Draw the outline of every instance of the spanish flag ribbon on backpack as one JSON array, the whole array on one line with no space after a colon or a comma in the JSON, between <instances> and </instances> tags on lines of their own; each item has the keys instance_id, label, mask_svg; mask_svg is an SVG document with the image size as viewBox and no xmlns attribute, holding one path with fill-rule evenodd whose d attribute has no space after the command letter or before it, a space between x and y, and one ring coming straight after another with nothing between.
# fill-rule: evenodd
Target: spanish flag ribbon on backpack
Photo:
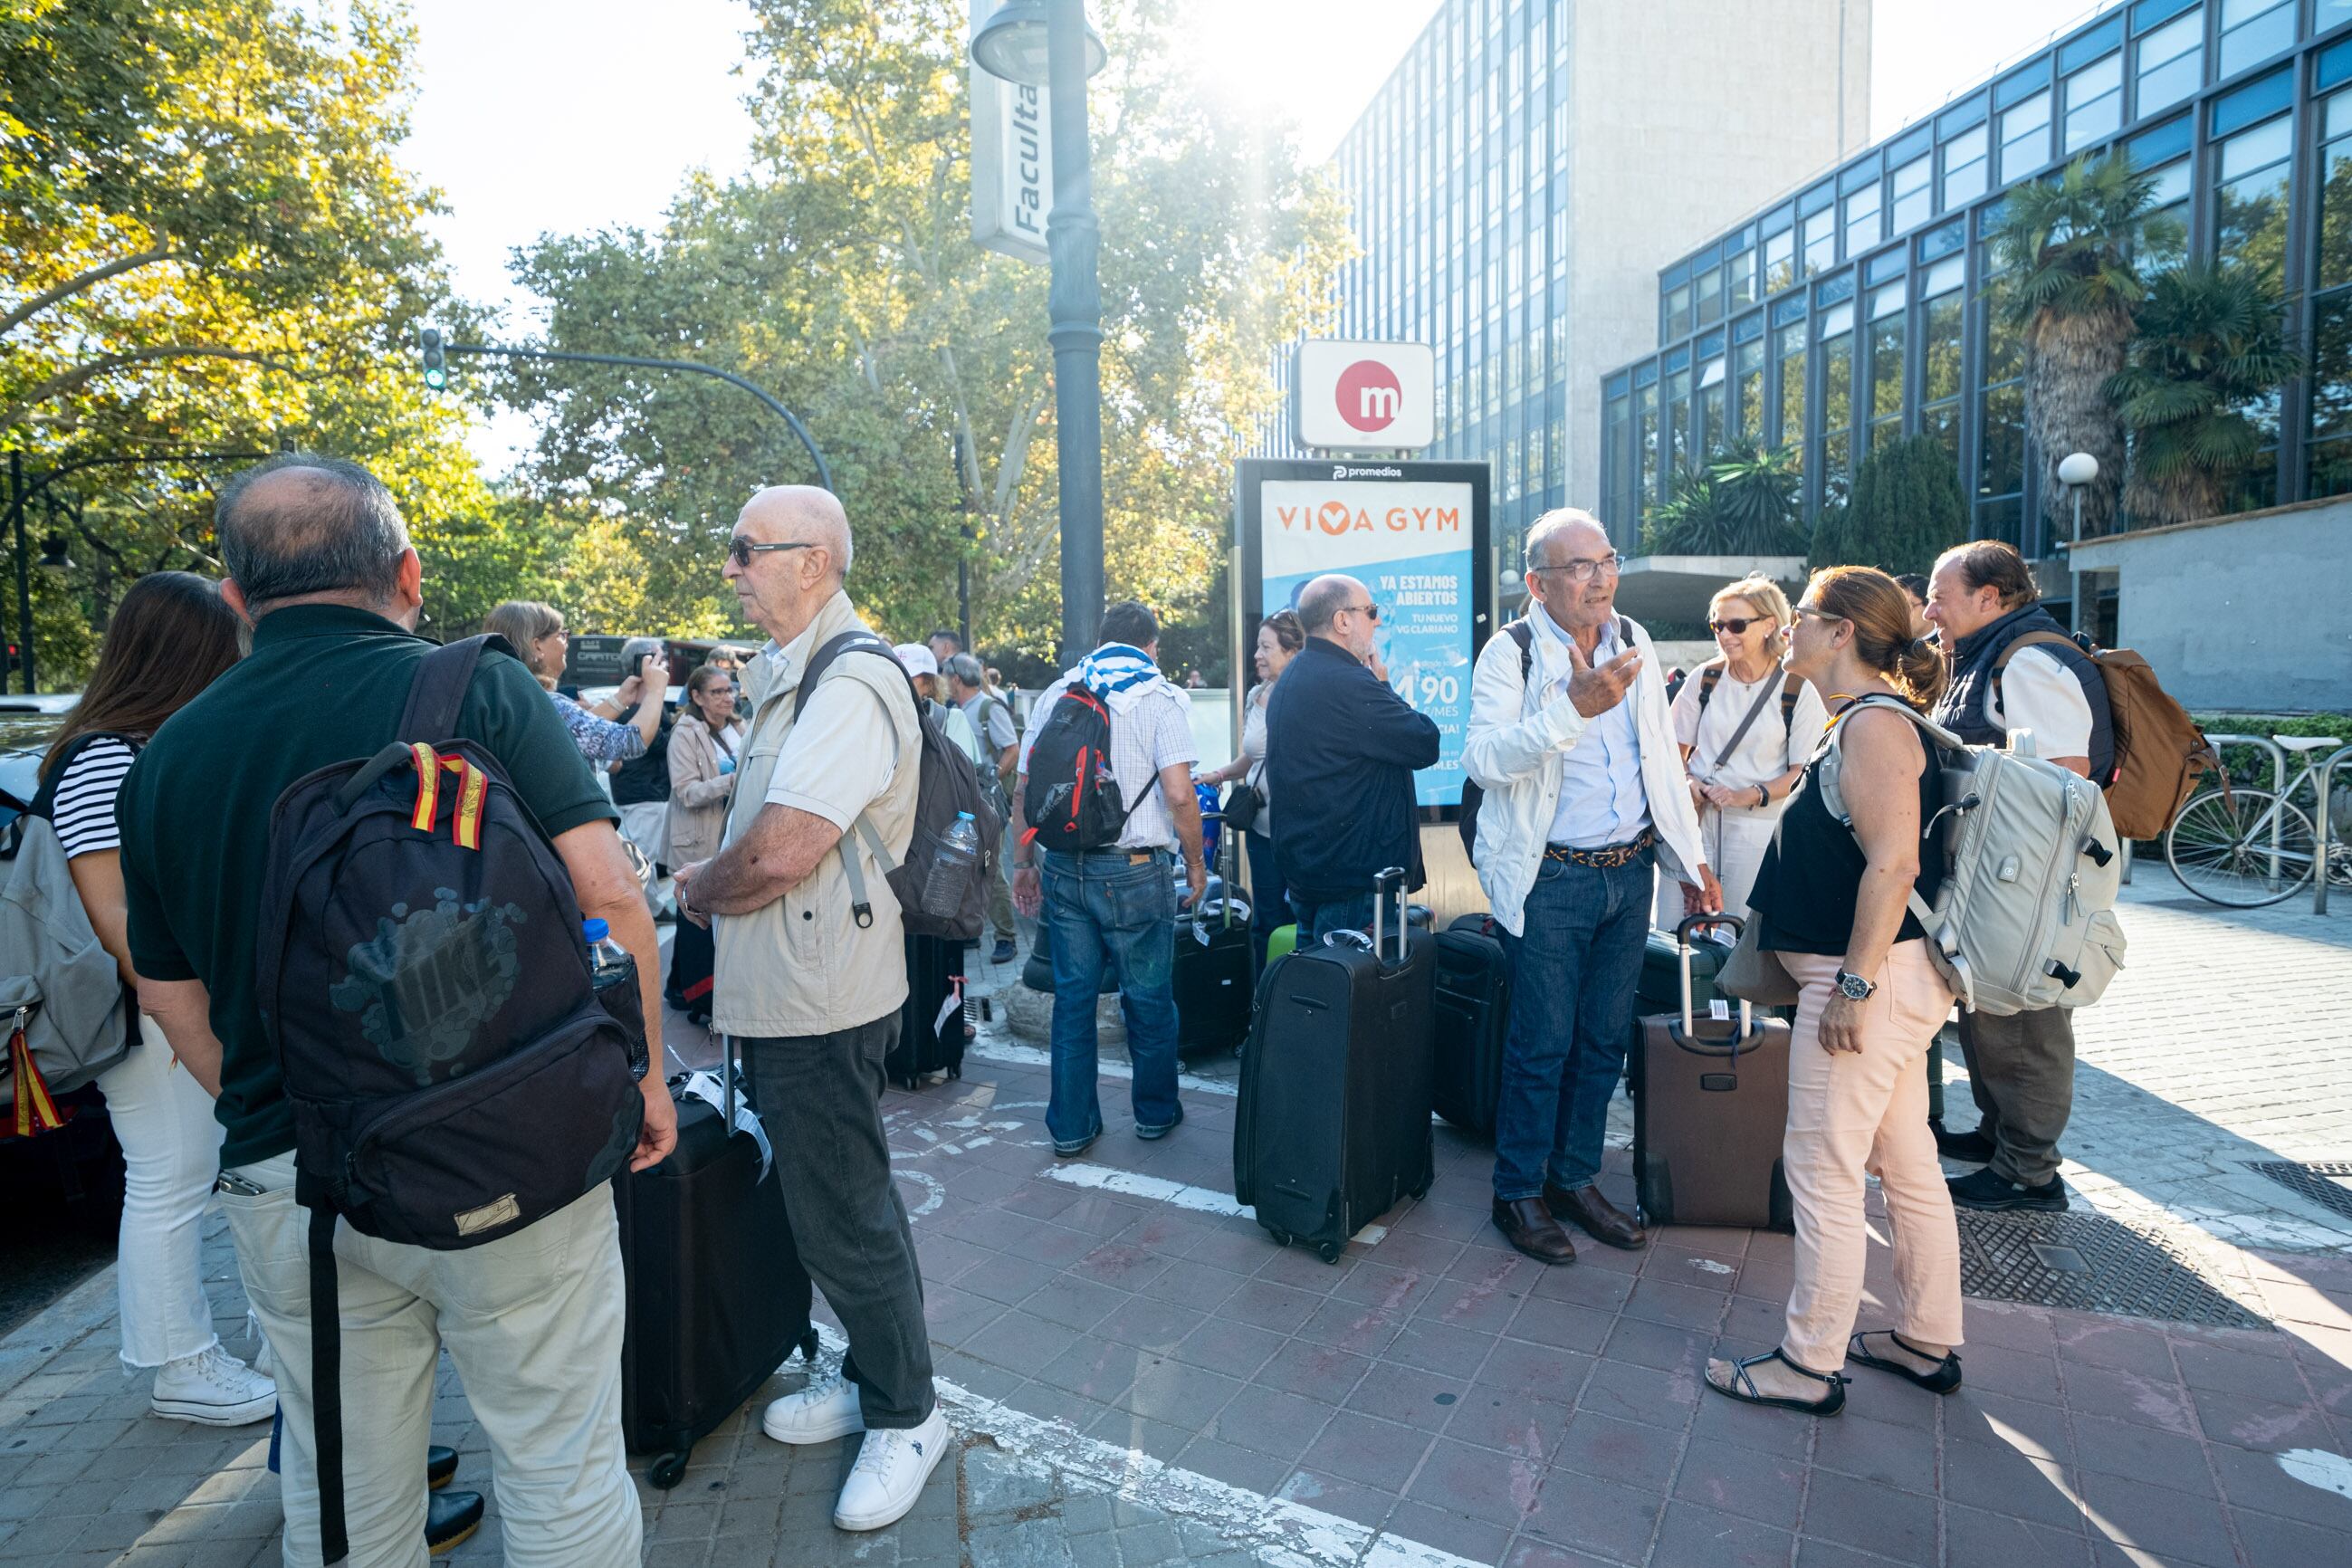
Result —
<instances>
[{"instance_id":1,"label":"spanish flag ribbon on backpack","mask_svg":"<svg viewBox=\"0 0 2352 1568\"><path fill-rule=\"evenodd\" d=\"M25 1137L63 1127L67 1119L56 1104L31 1053L24 1027L26 1010L20 1007L16 1014L8 1046L15 1111L14 1130L16 1136Z\"/></svg>"},{"instance_id":2,"label":"spanish flag ribbon on backpack","mask_svg":"<svg viewBox=\"0 0 2352 1568\"><path fill-rule=\"evenodd\" d=\"M479 850L481 818L487 790L487 776L479 768L459 757L440 757L427 742L413 742L412 747L419 781L412 826L422 833L432 834L440 805L440 773L445 771L459 775L460 786L453 824L453 836L460 847Z\"/></svg>"}]
</instances>

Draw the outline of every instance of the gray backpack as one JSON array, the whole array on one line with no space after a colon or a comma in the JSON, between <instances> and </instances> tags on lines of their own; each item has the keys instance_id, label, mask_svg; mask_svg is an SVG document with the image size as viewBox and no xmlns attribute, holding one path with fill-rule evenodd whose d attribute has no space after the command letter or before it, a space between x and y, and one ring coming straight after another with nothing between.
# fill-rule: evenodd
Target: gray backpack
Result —
<instances>
[{"instance_id":1,"label":"gray backpack","mask_svg":"<svg viewBox=\"0 0 2352 1568\"><path fill-rule=\"evenodd\" d=\"M1873 695L1851 706L1831 728L1815 777L1827 810L1851 826L1837 789L1843 719L1864 705L1897 711L1916 725L1941 769L1940 807L1923 829L1926 854L1944 853L1947 872L1932 909L1913 890L1908 905L1927 934L1929 953L1963 1004L1973 1011L1995 1016L2095 1003L2122 964L2126 942L2114 909L2122 876L2117 840L2099 786L2034 754L2031 731L2011 731L2007 749L1968 744L1896 699Z\"/></svg>"},{"instance_id":2,"label":"gray backpack","mask_svg":"<svg viewBox=\"0 0 2352 1568\"><path fill-rule=\"evenodd\" d=\"M5 883L0 885L0 1017L10 1036L5 1083L16 1126L25 1132L59 1124L51 1100L87 1085L127 1055L130 1040L124 989L116 960L100 944L71 879L68 861L50 819L55 783L81 744L109 736L87 735L53 766L34 804L0 834L0 858L7 862Z\"/></svg>"}]
</instances>

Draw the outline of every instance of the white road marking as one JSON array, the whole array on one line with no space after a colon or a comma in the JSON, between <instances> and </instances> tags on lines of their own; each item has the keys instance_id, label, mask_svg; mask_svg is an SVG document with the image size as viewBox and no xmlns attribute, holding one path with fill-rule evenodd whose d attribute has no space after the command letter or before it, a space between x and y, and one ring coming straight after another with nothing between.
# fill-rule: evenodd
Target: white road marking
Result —
<instances>
[{"instance_id":1,"label":"white road marking","mask_svg":"<svg viewBox=\"0 0 2352 1568\"><path fill-rule=\"evenodd\" d=\"M1064 1423L1050 1422L971 1392L946 1379L936 1379L937 1394L955 1431L991 1439L999 1454L1033 1472L1056 1476L1073 1492L1108 1493L1172 1516L1187 1518L1215 1531L1269 1568L1488 1568L1485 1564L1291 1501L1254 1493L1160 1460L1138 1449L1124 1448L1079 1434ZM837 1362L845 1345L841 1334L828 1325L818 1325L829 1362Z\"/></svg>"},{"instance_id":2,"label":"white road marking","mask_svg":"<svg viewBox=\"0 0 2352 1568\"><path fill-rule=\"evenodd\" d=\"M919 1218L938 1209L944 1203L945 1186L936 1178L920 1170L899 1168L893 1170L893 1175L899 1179L915 1183L925 1189L927 1194L920 1204L908 1209L909 1219Z\"/></svg>"},{"instance_id":3,"label":"white road marking","mask_svg":"<svg viewBox=\"0 0 2352 1568\"><path fill-rule=\"evenodd\" d=\"M2308 1485L2352 1499L2352 1460L2329 1451L2311 1448L2298 1448L2277 1455L2279 1465L2289 1476Z\"/></svg>"},{"instance_id":4,"label":"white road marking","mask_svg":"<svg viewBox=\"0 0 2352 1568\"><path fill-rule=\"evenodd\" d=\"M1255 1210L1241 1205L1230 1194L1160 1178L1099 1165L1059 1163L1040 1172L1040 1178L1072 1185L1150 1198L1197 1212L1234 1217L1249 1217Z\"/></svg>"},{"instance_id":5,"label":"white road marking","mask_svg":"<svg viewBox=\"0 0 2352 1568\"><path fill-rule=\"evenodd\" d=\"M996 1062L1005 1065L1051 1069L1050 1053L1036 1047L993 1040L982 1040L968 1046L965 1057ZM1203 1078L1180 1071L1178 1079L1179 1088L1231 1098L1238 1096L1238 1081ZM1105 1059L1099 1063L1097 1070L1102 1077L1131 1080L1133 1071L1129 1064Z\"/></svg>"},{"instance_id":6,"label":"white road marking","mask_svg":"<svg viewBox=\"0 0 2352 1568\"><path fill-rule=\"evenodd\" d=\"M1694 1258L1689 1260L1691 1266L1702 1271L1721 1275L1730 1275L1736 1272L1733 1268L1712 1259L1701 1258Z\"/></svg>"}]
</instances>

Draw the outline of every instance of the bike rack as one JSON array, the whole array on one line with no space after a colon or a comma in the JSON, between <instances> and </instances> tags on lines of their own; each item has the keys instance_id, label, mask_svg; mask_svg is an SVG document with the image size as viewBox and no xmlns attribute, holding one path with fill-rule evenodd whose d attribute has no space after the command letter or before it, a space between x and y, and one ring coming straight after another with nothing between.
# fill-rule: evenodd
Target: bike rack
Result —
<instances>
[{"instance_id":1,"label":"bike rack","mask_svg":"<svg viewBox=\"0 0 2352 1568\"><path fill-rule=\"evenodd\" d=\"M2217 761L2219 747L2229 744L2244 744L2263 748L2271 753L2273 769L2272 794L2284 801L2287 765L2287 754L2284 748L2270 736L2237 733L2207 734L2206 740L2216 748ZM2273 877L2278 875L2277 853L2283 835L2283 814L2273 816L2273 851L2271 871ZM2227 777L2226 764L2218 769L2225 782ZM2321 909L2325 908L2323 892Z\"/></svg>"},{"instance_id":2,"label":"bike rack","mask_svg":"<svg viewBox=\"0 0 2352 1568\"><path fill-rule=\"evenodd\" d=\"M2315 834L2314 913L2323 915L2327 912L2330 858L2330 830L2333 773L2338 765L2352 760L2352 745L2347 745L2329 756L2316 770L2317 799Z\"/></svg>"}]
</instances>

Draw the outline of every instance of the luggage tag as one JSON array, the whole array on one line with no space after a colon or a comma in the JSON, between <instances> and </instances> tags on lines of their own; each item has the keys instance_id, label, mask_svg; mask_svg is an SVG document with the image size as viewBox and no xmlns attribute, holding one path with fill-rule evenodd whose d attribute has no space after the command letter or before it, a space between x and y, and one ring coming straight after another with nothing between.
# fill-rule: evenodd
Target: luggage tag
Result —
<instances>
[{"instance_id":1,"label":"luggage tag","mask_svg":"<svg viewBox=\"0 0 2352 1568\"><path fill-rule=\"evenodd\" d=\"M1726 999L1718 996L1711 999L1709 1003L1709 1016L1712 1021L1721 1022L1728 1021L1731 1016L1729 1005Z\"/></svg>"},{"instance_id":2,"label":"luggage tag","mask_svg":"<svg viewBox=\"0 0 2352 1568\"><path fill-rule=\"evenodd\" d=\"M961 1014L964 1006L962 976L953 977L950 991L931 1026L934 1036L943 1032L950 1019Z\"/></svg>"},{"instance_id":3,"label":"luggage tag","mask_svg":"<svg viewBox=\"0 0 2352 1568\"><path fill-rule=\"evenodd\" d=\"M1212 945L1212 937L1202 918L1197 912L1191 923L1192 934L1196 942L1204 947Z\"/></svg>"},{"instance_id":4,"label":"luggage tag","mask_svg":"<svg viewBox=\"0 0 2352 1568\"><path fill-rule=\"evenodd\" d=\"M726 1117L729 1111L724 1088L716 1074L708 1070L698 1070L688 1074L677 1089L678 1093L701 1100ZM772 1163L772 1150L763 1126L756 1113L746 1104L739 1102L733 1106L732 1127L734 1131L746 1132L754 1140L761 1154L761 1178L764 1179Z\"/></svg>"}]
</instances>

